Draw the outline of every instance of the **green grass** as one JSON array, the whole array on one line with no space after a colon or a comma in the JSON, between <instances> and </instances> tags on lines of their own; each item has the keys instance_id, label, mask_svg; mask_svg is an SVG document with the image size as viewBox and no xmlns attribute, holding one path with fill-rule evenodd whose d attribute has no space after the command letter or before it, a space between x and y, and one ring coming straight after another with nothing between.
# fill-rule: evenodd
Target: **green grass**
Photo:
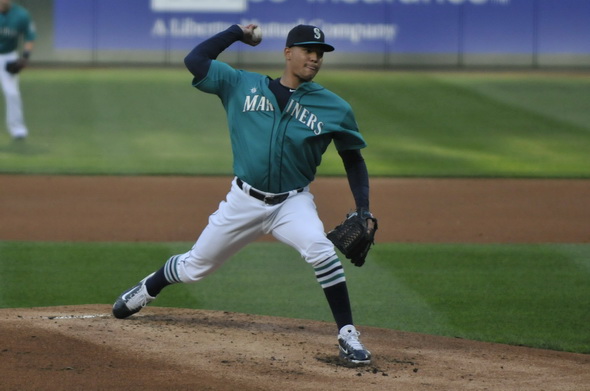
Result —
<instances>
[{"instance_id":1,"label":"green grass","mask_svg":"<svg viewBox=\"0 0 590 391\"><path fill-rule=\"evenodd\" d=\"M590 177L590 84L590 75L480 73L404 72L324 70L316 80L350 101L369 147L363 152L372 175L391 176L559 177ZM0 133L0 172L14 173L227 175L232 173L231 153L224 112L217 97L199 92L190 86L191 78L187 70L174 68L155 69L29 69L20 79L31 136L24 145L14 145L6 132ZM342 164L333 147L327 151L319 175L343 175ZM276 77L281 71L262 71Z\"/></svg>"},{"instance_id":2,"label":"green grass","mask_svg":"<svg viewBox=\"0 0 590 391\"><path fill-rule=\"evenodd\" d=\"M386 175L403 176L487 176L529 177L576 176L589 177L590 154L585 153L590 147L590 78L558 75L512 74L420 73L372 73L359 71L342 81L338 76L325 76L327 85L334 85L334 91L346 97L356 109L356 115L371 145L367 150L371 171Z\"/></svg>"},{"instance_id":3,"label":"green grass","mask_svg":"<svg viewBox=\"0 0 590 391\"><path fill-rule=\"evenodd\" d=\"M378 244L372 252L366 265L361 269L344 262L357 324L447 336L584 353L590 353L590 336L587 331L590 318L590 245L438 245ZM121 243L117 244L0 242L0 307L20 307L112 303L120 292L163 264L169 256L189 250L190 243ZM309 266L291 249L279 243L254 243L238 254L216 273L196 284L171 286L164 291L153 305L208 309L332 321L326 302Z\"/></svg>"},{"instance_id":4,"label":"green grass","mask_svg":"<svg viewBox=\"0 0 590 391\"><path fill-rule=\"evenodd\" d=\"M0 142L0 167L5 172L86 174L187 174L200 172L204 169L210 174L224 174L231 171L230 152L223 111L216 97L198 100L199 95L190 84L191 80L187 73L176 70L101 70L39 70L22 77L22 87L28 124L31 134L25 145L10 143L8 136Z\"/></svg>"},{"instance_id":5,"label":"green grass","mask_svg":"<svg viewBox=\"0 0 590 391\"><path fill-rule=\"evenodd\" d=\"M586 331L590 318L590 245L446 245L427 246L419 245L392 245L375 248L375 267L383 277L383 284L390 284L390 313L393 319L392 328L411 329L427 333L512 344L590 353L590 337ZM378 300L379 294L374 294L374 300Z\"/></svg>"}]
</instances>

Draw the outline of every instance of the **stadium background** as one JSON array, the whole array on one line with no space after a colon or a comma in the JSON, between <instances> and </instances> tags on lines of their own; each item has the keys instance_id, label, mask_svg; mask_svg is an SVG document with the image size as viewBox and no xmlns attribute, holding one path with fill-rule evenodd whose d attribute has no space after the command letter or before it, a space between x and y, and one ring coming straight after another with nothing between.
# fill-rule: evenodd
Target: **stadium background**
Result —
<instances>
[{"instance_id":1,"label":"stadium background","mask_svg":"<svg viewBox=\"0 0 590 391\"><path fill-rule=\"evenodd\" d=\"M178 65L188 50L212 33L234 23L259 23L265 30L265 44L253 49L244 50L238 46L230 48L228 60L236 63L265 65L282 63L276 52L281 49L287 29L298 23L319 24L337 48L331 62L342 66L415 67L517 67L521 68L590 67L590 26L587 22L590 14L590 2L583 0L353 0L235 0L209 1L169 0L21 0L35 17L40 33L34 61L56 64L64 63L101 64L108 63Z\"/></svg>"}]
</instances>

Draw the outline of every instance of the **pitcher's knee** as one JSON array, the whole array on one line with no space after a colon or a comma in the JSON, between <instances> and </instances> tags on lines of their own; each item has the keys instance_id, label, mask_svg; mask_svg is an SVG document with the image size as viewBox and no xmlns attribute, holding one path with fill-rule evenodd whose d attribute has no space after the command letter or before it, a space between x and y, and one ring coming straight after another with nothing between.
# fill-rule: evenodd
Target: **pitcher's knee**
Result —
<instances>
[{"instance_id":1,"label":"pitcher's knee","mask_svg":"<svg viewBox=\"0 0 590 391\"><path fill-rule=\"evenodd\" d=\"M305 248L301 252L302 257L306 260L306 262L314 266L328 259L337 256L333 244L326 238L324 237L319 240L313 241Z\"/></svg>"},{"instance_id":2,"label":"pitcher's knee","mask_svg":"<svg viewBox=\"0 0 590 391\"><path fill-rule=\"evenodd\" d=\"M189 252L171 257L166 263L165 268L165 275L167 280L172 283L176 282L189 283L193 283L203 279L221 266L221 263L195 257L189 250Z\"/></svg>"}]
</instances>

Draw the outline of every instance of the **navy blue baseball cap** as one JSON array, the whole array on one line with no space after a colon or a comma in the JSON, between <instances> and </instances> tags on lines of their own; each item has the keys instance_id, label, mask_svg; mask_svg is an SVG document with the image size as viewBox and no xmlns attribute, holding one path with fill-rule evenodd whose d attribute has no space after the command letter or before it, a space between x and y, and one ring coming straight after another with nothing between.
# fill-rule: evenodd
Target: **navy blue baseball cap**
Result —
<instances>
[{"instance_id":1,"label":"navy blue baseball cap","mask_svg":"<svg viewBox=\"0 0 590 391\"><path fill-rule=\"evenodd\" d=\"M286 42L286 47L313 45L318 45L323 47L324 51L329 52L336 50L332 45L327 44L325 41L325 36L322 30L316 26L300 24L292 29L288 34Z\"/></svg>"}]
</instances>

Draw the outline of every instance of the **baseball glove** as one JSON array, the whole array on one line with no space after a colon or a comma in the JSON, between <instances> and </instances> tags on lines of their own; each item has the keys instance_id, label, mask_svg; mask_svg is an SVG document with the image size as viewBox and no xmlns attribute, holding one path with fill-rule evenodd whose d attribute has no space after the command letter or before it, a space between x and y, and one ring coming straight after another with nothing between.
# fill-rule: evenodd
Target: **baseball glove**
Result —
<instances>
[{"instance_id":1,"label":"baseball glove","mask_svg":"<svg viewBox=\"0 0 590 391\"><path fill-rule=\"evenodd\" d=\"M374 237L378 227L377 219L366 209L357 209L355 212L348 214L346 219L327 234L328 239L339 249L346 258L350 259L355 266L360 267L365 263L365 259L371 247L374 243Z\"/></svg>"},{"instance_id":2,"label":"baseball glove","mask_svg":"<svg viewBox=\"0 0 590 391\"><path fill-rule=\"evenodd\" d=\"M6 71L12 74L18 74L26 65L26 60L22 59L18 59L18 60L7 62L5 67Z\"/></svg>"}]
</instances>

